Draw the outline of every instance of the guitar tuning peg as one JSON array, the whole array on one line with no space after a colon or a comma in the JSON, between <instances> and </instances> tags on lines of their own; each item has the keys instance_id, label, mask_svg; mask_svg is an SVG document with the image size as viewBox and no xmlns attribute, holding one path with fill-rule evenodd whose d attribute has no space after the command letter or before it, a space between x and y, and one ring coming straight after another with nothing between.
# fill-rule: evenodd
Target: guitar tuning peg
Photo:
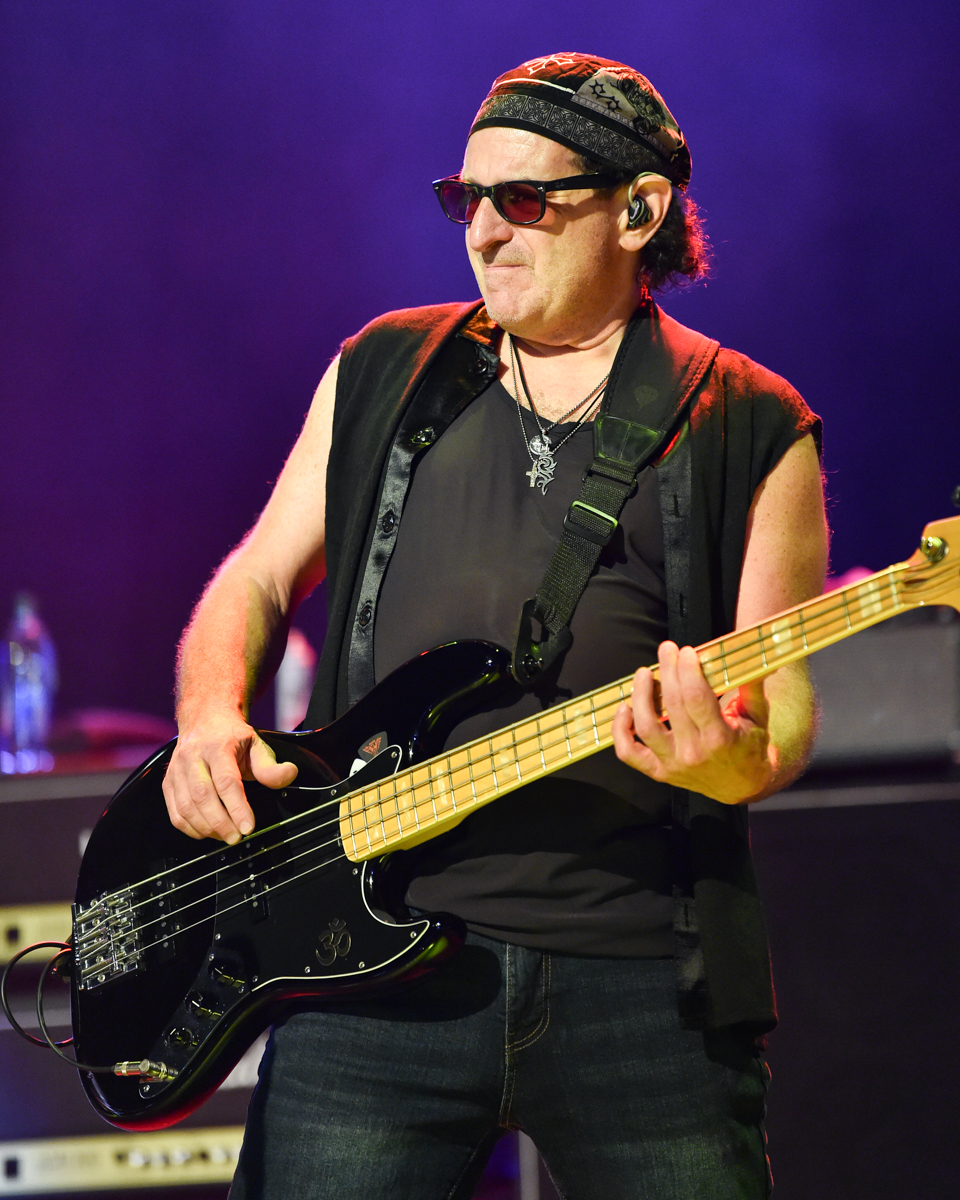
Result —
<instances>
[{"instance_id":1,"label":"guitar tuning peg","mask_svg":"<svg viewBox=\"0 0 960 1200\"><path fill-rule=\"evenodd\" d=\"M952 491L952 502L956 508L960 509L960 484Z\"/></svg>"}]
</instances>

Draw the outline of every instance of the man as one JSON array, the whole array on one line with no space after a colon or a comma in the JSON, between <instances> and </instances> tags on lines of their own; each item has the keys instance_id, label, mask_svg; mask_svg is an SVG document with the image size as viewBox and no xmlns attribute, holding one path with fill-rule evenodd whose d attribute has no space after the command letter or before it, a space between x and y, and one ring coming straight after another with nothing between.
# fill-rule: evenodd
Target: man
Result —
<instances>
[{"instance_id":1,"label":"man","mask_svg":"<svg viewBox=\"0 0 960 1200\"><path fill-rule=\"evenodd\" d=\"M762 1130L765 1078L755 1039L776 1022L743 806L780 788L800 771L813 733L813 701L803 666L789 666L717 702L690 647L820 593L827 555L815 418L783 380L669 321L650 301L646 286L702 270L702 241L692 206L682 198L691 162L681 131L652 85L628 66L569 53L527 63L497 80L472 127L460 176L435 185L446 215L461 222L484 304L391 313L348 342L321 382L301 435L258 523L213 579L182 642L179 693L180 740L164 786L172 822L187 834L235 842L254 827L241 779L284 788L297 770L276 760L245 720L251 693L282 645L292 611L330 567L330 626L308 724L327 723L400 663L449 639L479 637L513 646L521 604L538 591L561 539L589 561L590 577L572 613L521 623L513 664L524 684L458 725L448 745L486 734L657 659L667 724L659 718L652 674L643 668L613 723L614 747L491 804L442 837L405 853L409 903L422 911L452 911L468 923L468 945L431 977L395 995L293 1017L272 1035L233 1190L236 1196L469 1196L502 1129L522 1126L535 1140L563 1194L572 1197L760 1197L769 1193ZM597 447L620 419L655 453L633 481L594 448L596 415ZM606 471L620 489L616 512L575 500Z\"/></svg>"}]
</instances>

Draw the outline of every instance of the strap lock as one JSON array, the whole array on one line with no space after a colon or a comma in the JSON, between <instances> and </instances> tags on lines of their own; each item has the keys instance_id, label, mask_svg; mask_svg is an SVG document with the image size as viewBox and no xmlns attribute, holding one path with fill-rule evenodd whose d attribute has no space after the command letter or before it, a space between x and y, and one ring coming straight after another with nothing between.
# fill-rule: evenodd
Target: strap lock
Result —
<instances>
[{"instance_id":1,"label":"strap lock","mask_svg":"<svg viewBox=\"0 0 960 1200\"><path fill-rule=\"evenodd\" d=\"M532 685L572 644L572 635L568 626L564 625L555 631L550 630L538 610L537 597L533 596L524 602L521 611L514 651L511 663L511 672L518 683L524 686ZM533 636L532 623L536 618L542 626L542 638L539 642Z\"/></svg>"}]
</instances>

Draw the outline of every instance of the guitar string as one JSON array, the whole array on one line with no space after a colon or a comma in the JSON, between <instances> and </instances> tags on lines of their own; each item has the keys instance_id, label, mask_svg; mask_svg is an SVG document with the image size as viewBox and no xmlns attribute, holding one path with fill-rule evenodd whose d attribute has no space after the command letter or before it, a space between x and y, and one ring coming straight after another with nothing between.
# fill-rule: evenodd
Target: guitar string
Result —
<instances>
[{"instance_id":1,"label":"guitar string","mask_svg":"<svg viewBox=\"0 0 960 1200\"><path fill-rule=\"evenodd\" d=\"M175 921L190 909L220 899L228 892L245 887L251 882L249 878L233 880L225 887L192 899L178 908L161 911L156 917L121 931L123 937L133 937L141 934L146 930L162 921ZM324 828L337 823L339 818L301 830L289 837L274 841L262 847L257 853L237 862L237 866L245 867L255 857L259 857L271 851L278 851L311 834L319 834ZM119 956L116 961L122 963L139 953L187 931L203 921L233 910L236 905L202 917L200 922L162 934L157 941L146 947L136 947L126 956ZM273 864L260 874L259 879L264 879L272 872L282 869L290 863L322 850L341 841L339 837L316 846L308 847L292 858L288 856L282 862ZM319 870L338 859L334 858L323 863L315 865L308 871L289 879L268 885L268 891ZM215 870L179 885L177 890L198 885L206 879L210 879L226 868L222 866ZM340 802L331 800L304 814L300 814L281 824L288 825L295 821L308 819L322 808ZM149 897L137 903L136 907L141 908L158 899L158 897ZM222 857L226 852L219 848L205 857ZM264 836L281 828L279 824L261 832ZM394 795L388 794L380 803L394 801ZM495 777L496 773L494 769L479 778L485 779L487 774ZM175 889L162 894L163 898L171 896ZM88 973L92 975L97 973L95 966ZM100 947L96 946L92 949L85 952L92 953ZM414 770L422 769L422 765ZM338 857L346 858L345 854ZM386 819L396 819L392 816ZM194 863L203 859L196 859Z\"/></svg>"},{"instance_id":2,"label":"guitar string","mask_svg":"<svg viewBox=\"0 0 960 1200\"><path fill-rule=\"evenodd\" d=\"M395 788L392 793L388 793L387 797L378 796L377 800L369 804L365 803L363 808L359 812L355 812L351 815L355 817L361 813L365 814L375 807L381 811L372 824L368 821L364 824L363 828L350 830L355 841L358 834L368 833L376 825L384 826L384 819L382 809L384 801L393 802L394 806L397 810L396 814L391 814L388 820L398 820L398 827L403 823L398 819L400 815L400 810L398 802L404 794L404 790ZM541 752L541 757L543 757L543 750L552 748L556 743L552 743L545 748L542 743L542 737L543 733L551 733L555 727L549 726L538 729L537 733L530 734L529 737L521 739L517 745L521 744L526 741L531 741L536 738L540 744ZM271 849L275 849L278 843L272 843L268 846L265 846L252 855L247 852L242 858L239 864L245 866L261 855ZM195 877L183 884L178 885L178 888L172 888L165 894L168 897L181 887L194 886L211 875L216 874L218 870L223 869L223 865L221 862L221 866L206 876ZM190 902L190 904L178 910L173 910L156 918L155 921L163 919L174 919L187 908L202 902L210 897L204 897ZM313 810L306 814L298 814L284 822L270 828L274 830L280 827L281 824L286 824L303 819L315 813L327 805L336 802L332 800L322 805L318 806ZM431 787L431 793L434 782L438 784L442 783L446 784L447 777L452 777L452 771L442 772L439 777L428 772L428 782ZM829 609L825 610L828 613L836 611L840 608L848 609L849 606L845 596L843 605L836 605ZM222 857L225 852L218 847L218 850L209 853L208 857ZM406 791L415 793L416 788L425 786L422 784L415 784L411 782L411 786ZM315 832L324 826L315 826L303 832L307 833ZM171 869L171 871L182 871L186 866L191 864L181 864L180 867ZM883 586L893 591L893 584L886 580ZM872 603L876 602L876 588L870 594ZM750 650L753 639L749 639L747 643L744 645L744 649ZM237 883L229 886L243 886L245 881L237 881ZM138 903L136 907L150 902L150 898ZM415 801L414 808L423 803L422 801ZM456 810L456 802L454 794L453 801L453 806L455 812ZM89 937L91 932L99 932L96 928L92 931L88 931L86 936ZM762 641L765 636L760 629L760 640ZM818 628L810 621L811 630ZM747 657L754 657L756 652L751 652ZM494 767L490 773L496 776L496 771ZM441 793L446 790L446 786L440 788ZM198 858L197 860L192 860L194 864L202 859ZM471 761L470 766L477 765ZM861 597L861 602L866 598ZM405 811L409 811L409 805ZM245 845L250 845L248 841ZM538 719L534 718L535 723ZM712 662L706 665L712 665ZM143 886L142 885L133 885L135 886ZM821 612L821 616L825 614ZM516 741L515 734L514 741ZM460 770L464 768L457 768ZM223 889L224 891L229 889ZM138 928L144 928L143 926ZM450 790L455 791L455 789Z\"/></svg>"},{"instance_id":3,"label":"guitar string","mask_svg":"<svg viewBox=\"0 0 960 1200\"><path fill-rule=\"evenodd\" d=\"M185 880L165 892L145 897L131 905L130 911L134 912L215 877L222 872L244 868L250 863L264 855L290 845L298 839L323 830L337 823L337 817L316 825L311 825L290 837L265 843L254 854L233 856L233 861L226 862L203 875ZM161 911L158 916L120 931L122 937L133 936L163 920L173 921L190 908L220 896L238 887L250 886L250 877L246 876L183 904L178 908ZM266 837L296 821L306 820L325 808L340 802L332 799L306 812L258 831L256 836ZM234 846L225 850L221 847L170 871L181 871L187 866L225 856ZM83 938L86 943L94 935L102 932L108 926L109 918L104 918L90 930L84 931ZM125 890L134 890L146 885L138 882ZM336 838L315 849L335 844ZM85 953L93 953L100 945L96 945ZM239 843L237 849L250 843Z\"/></svg>"},{"instance_id":4,"label":"guitar string","mask_svg":"<svg viewBox=\"0 0 960 1200\"><path fill-rule=\"evenodd\" d=\"M230 907L209 914L185 928L179 928L163 934L154 942L142 947L135 947L125 955L117 956L115 961L121 965L146 951L194 928L198 925L232 911L239 906L281 886L285 886L318 871L347 856L340 854L293 876L268 885L255 896L245 897ZM139 935L162 920L174 921L188 910L202 904L218 900L229 891L249 885L250 879L238 879L219 891L215 890L192 900L178 908L162 912L156 917L123 931L124 938ZM276 841L258 851L258 856L269 851L278 851L309 834L318 833L327 826L335 824L335 820L300 831L290 837ZM292 858L288 856L281 862L274 864L261 874L260 879L312 853L319 852L340 841L339 837L316 846L308 847ZM219 873L214 871L178 886L183 887L192 886ZM335 801L329 801L309 813L298 815L294 820L302 819ZM139 903L138 907L148 904L157 897L150 897ZM211 858L221 855L225 852L219 849L210 853ZM261 832L265 834L281 827L277 825ZM98 972L95 967L90 969L89 974L94 975ZM496 772L494 768L488 774L495 778ZM389 801L395 799L392 795L385 798Z\"/></svg>"},{"instance_id":5,"label":"guitar string","mask_svg":"<svg viewBox=\"0 0 960 1200\"><path fill-rule=\"evenodd\" d=\"M266 886L258 893L258 897L266 895L282 886L287 886L295 882L300 879L315 873L319 870L321 870L337 861L345 858L345 854L340 854L331 859L326 860L324 863L311 865L307 870L301 872L293 877L289 877ZM236 903L214 915L222 916L240 907L245 903L250 903L253 897L245 897ZM334 844L332 841L321 846L302 851L297 857L301 858L312 852L325 848L326 845ZM185 930L179 930L178 932L184 933L212 918L208 915L191 925ZM157 942L153 943L145 947L140 948L140 952L150 949L168 939L162 938ZM278 849L294 839L286 839L286 842L275 843L269 848L274 849ZM288 858L284 863L278 864L271 870L287 865L290 861ZM601 707L608 707L616 701L611 701ZM243 881L239 881L237 885L230 886L241 886Z\"/></svg>"},{"instance_id":6,"label":"guitar string","mask_svg":"<svg viewBox=\"0 0 960 1200\"><path fill-rule=\"evenodd\" d=\"M131 911L157 900L167 898L183 888L192 886L213 877L221 871L243 865L254 860L277 844L264 845L250 854L249 849L252 843L296 822L306 820L324 808L340 803L340 798L331 798L308 810L295 814L263 829L258 829L241 842L233 846L219 845L216 849L207 851L184 863L178 864L112 893L107 894L92 902L86 912L121 896L124 892L146 887L205 863L213 859L231 857L231 861L221 863L206 874L191 878L171 886L166 892L144 898L131 905ZM110 920L103 917L85 936L97 932ZM297 791L317 790L309 784Z\"/></svg>"},{"instance_id":7,"label":"guitar string","mask_svg":"<svg viewBox=\"0 0 960 1200\"><path fill-rule=\"evenodd\" d=\"M215 918L222 917L246 904L250 904L255 897L244 897L226 908L205 916L184 928L178 930L167 938L161 937L156 941L145 946L136 948L116 961L121 964L137 960L138 956L160 945L169 938L184 934ZM281 886L289 886L301 879L313 875L336 862L346 858L346 854L340 853L320 864L313 864L307 869L293 876L268 885L261 889L256 898L262 899ZM278 868L287 865L294 860L286 859L283 863L277 864ZM296 857L305 857L312 850L306 850ZM282 842L275 844L273 848L279 849L286 843ZM216 892L203 898L209 900L216 897ZM311 848L318 851L325 846ZM142 927L147 928L149 924Z\"/></svg>"},{"instance_id":8,"label":"guitar string","mask_svg":"<svg viewBox=\"0 0 960 1200\"><path fill-rule=\"evenodd\" d=\"M351 829L351 835L356 842L357 836L368 832L376 826L384 826L385 819L391 821L396 820L402 834L402 823L400 819L401 812L398 802L403 796L405 791L415 793L416 789L424 787L424 783L415 784L411 781L410 786L406 789L395 789L385 797L381 795L374 801L364 804L363 808L347 815L354 817L366 814L376 807L380 809L380 815L376 817L372 823L366 822L362 829ZM849 618L849 602L846 594L852 591L860 593L861 608L865 603L875 604L878 600L883 591L897 592L894 582L885 577L882 582L876 579L871 580L876 586L867 593L863 593L863 584L855 585L849 589L844 589L839 595L842 599L842 603L833 605L825 609L821 609L817 615L822 619L815 625L812 619L807 623L807 632L816 633L824 623L822 618L842 609L846 611ZM174 919L187 909L212 898L218 894L216 892L193 901L180 909L172 910L137 928L138 933L161 919ZM536 739L541 743L541 758L543 750L550 750L559 743L555 742L543 746L542 742L543 734L554 732L557 727L556 725L548 725L518 741L517 745ZM264 846L253 855L247 853L243 860L237 864L245 866L254 859L271 850L275 850L281 846L291 843L296 838L289 838L284 841L272 843ZM303 820L313 815L321 809L339 801L331 799L304 814L298 814L275 826L269 827L270 830L274 830L297 821ZM763 641L768 636L762 633L762 624L757 627L758 635L747 640L741 647L749 652L746 657L748 659L756 656L756 652L751 648L754 641ZM452 769L441 773L439 777L427 771L427 781L431 786L435 783L446 783L447 778L452 778ZM179 888L198 885L204 878L209 878L224 868L220 867L205 876L195 878L177 886ZM382 807L385 802L393 804L397 812L384 818L382 811ZM222 856L225 852L219 848L205 856L201 856L192 863L194 864L206 857L213 857ZM249 880L239 880L219 892L221 896L227 891L235 887L242 887ZM307 830L301 832L295 837L301 837L307 834L319 832L324 826L312 826ZM193 864L182 864L176 868L172 868L167 872L161 873L153 878L159 878L164 874L181 871L187 866ZM419 765L414 771L422 771L441 759L435 759ZM736 635L728 635L727 639L721 639L716 643L712 644L713 648L720 649L720 642L729 641ZM488 774L496 777L496 768L491 765L491 770L479 778L484 779ZM781 634L790 633L792 638L793 632L792 623L789 629L777 632ZM424 802L416 800L413 806L408 806L404 811L409 812L410 807L416 807ZM482 742L489 743L490 739L480 739L475 743L470 744L474 746ZM792 617L801 615L797 613L783 619L790 621ZM138 907L143 904L150 903L149 899L138 903ZM471 767L480 764L471 761L467 764ZM454 794L453 799L453 810L456 811L456 803ZM170 896L175 889L171 889L165 896ZM619 701L611 701L602 707L609 707L609 703L615 703ZM607 690L615 684L599 690L600 691ZM468 747L460 747L460 754ZM711 660L707 665L712 665L717 660ZM384 787L383 782L373 786ZM367 789L362 789L360 795L364 794ZM313 847L314 851L324 847ZM457 772L466 768L458 767ZM534 718L534 723L538 723L538 718ZM581 701L590 697L581 697ZM471 782L477 781L475 776ZM265 834L269 831L265 830L261 833ZM250 845L248 840L244 845ZM326 824L333 824L332 820ZM493 753L488 756L492 759ZM323 845L334 844L330 842ZM411 771L404 774L412 774ZM393 779L399 779L396 775ZM441 791L447 790L441 787ZM451 792L456 791L452 787ZM597 707L592 704L593 709ZM141 884L132 886L143 886ZM941 574L945 572L937 572Z\"/></svg>"},{"instance_id":9,"label":"guitar string","mask_svg":"<svg viewBox=\"0 0 960 1200\"><path fill-rule=\"evenodd\" d=\"M345 854L341 853L296 875L265 887L258 897L265 896L281 887L288 886L346 858ZM251 898L246 897L213 915L220 918L251 902ZM161 938L156 941L138 949L133 956L135 961L136 953L143 953L158 946L162 945L166 938ZM207 916L177 932L185 933L213 919L213 916Z\"/></svg>"},{"instance_id":10,"label":"guitar string","mask_svg":"<svg viewBox=\"0 0 960 1200\"><path fill-rule=\"evenodd\" d=\"M371 829L376 825L384 826L385 820L396 821L402 832L402 821L398 802L402 795L402 789L396 789L393 794L388 793L386 797L380 796L376 802L364 804L364 809L359 811L366 817L375 806L381 809L380 815L371 823L367 820L363 830L351 830L355 840L358 833L362 833ZM175 920L185 912L209 901L220 898L228 892L237 888L242 888L250 881L245 879L235 881L220 891L198 897L177 909L162 913L152 920L144 923L128 933L141 933L161 920ZM311 827L296 834L292 837L278 841L271 841L269 845L265 845L257 852L256 856L247 856L246 860L241 864L245 867L253 857L258 857L270 851L275 851L297 839L312 833L317 833L325 827L321 825ZM568 737L563 729L564 738L544 744L542 734L556 732L557 726L548 726L545 730L541 730L539 739L541 751L541 759L545 762L545 751L549 751ZM599 711L612 706L620 701L614 699L607 702L598 709L596 704L592 705L592 714L595 731L594 740L599 742L599 733L596 729L596 723ZM335 843L329 842L302 851L297 857L301 858L310 853L319 851ZM382 812L384 801L388 803L393 802L396 812L385 818ZM280 869L284 864L275 864L260 876L262 880L268 873ZM492 775L496 781L497 769L492 766L490 772L483 773L480 777L481 781L485 779L487 774ZM514 743L518 748L524 742L532 739L536 735L532 735L528 738L517 740L514 734ZM169 934L161 936L160 942L174 936L184 930L174 930ZM295 820L300 820L311 815L312 814L300 814L295 818L288 819L285 824L290 824ZM190 881L191 886L198 884L209 876L199 877ZM211 854L222 859L224 852L219 849ZM439 782L436 777L427 772L430 782ZM409 790L414 790L418 787L422 788L424 784L413 784ZM324 863L311 868L311 870L323 869ZM329 800L326 805L318 806L313 813L333 802ZM269 885L271 890L281 883ZM514 756L519 759L519 748ZM456 805L455 793L453 799L455 811ZM207 915L202 920L208 920L212 918ZM383 788L385 783L379 783L378 787ZM361 814L354 812L354 817ZM385 781L388 789L390 783ZM478 778L474 774L474 781ZM299 879L303 875L294 877ZM274 830L279 827L270 827ZM229 909L220 911L232 911ZM187 926L188 929L195 926ZM168 892L167 897L172 893Z\"/></svg>"},{"instance_id":11,"label":"guitar string","mask_svg":"<svg viewBox=\"0 0 960 1200\"><path fill-rule=\"evenodd\" d=\"M264 897L281 886L288 886L303 878L310 876L340 860L346 858L346 854L339 854L330 859L326 860L324 863L311 865L308 869L301 872L289 878L284 879L268 885L263 888L258 894L257 899ZM250 904L254 897L244 897L232 905L213 914L206 916L183 929L177 931L177 933L183 934L212 919L224 916L228 913L234 911L245 904ZM161 944L166 939L160 938L159 940L144 947L139 948L135 951L133 957L137 953L143 953ZM349 815L354 816L362 814L366 815L370 808L374 807L374 804L369 805L365 803L363 809L356 813ZM311 850L319 850L325 848L325 846L311 848L302 852L296 858L301 858L311 853ZM377 819L372 825L368 824L360 832L366 832L375 825L382 824L382 819ZM829 611L834 612L841 608L845 608L848 606L845 601L844 604L833 606ZM492 768L487 774L491 775L496 779L496 769ZM291 861L297 861L287 859L276 867L281 867L286 865ZM389 819L397 819L398 826L400 825L399 810L397 814ZM281 848L286 842L282 842L275 844L274 848ZM618 703L618 701L612 701L602 706L605 708L610 706L610 704ZM356 831L352 831L352 835L356 841ZM421 764L420 767L421 770L429 764ZM417 786L424 786L422 785L411 785L411 791ZM382 800L378 800L375 804L382 804ZM551 727L550 732L554 731L557 727ZM241 885L243 881L238 881L237 886ZM395 800L396 798L392 796L388 800ZM750 657L755 657L755 652L749 656ZM522 739L525 740L532 740L533 734L530 739ZM211 899L211 895L204 898ZM128 961L133 956L128 956ZM556 742L551 745L560 744ZM487 741L490 739L481 739ZM334 843L326 843L329 845ZM287 839L289 841L294 839ZM361 795L364 793L361 791Z\"/></svg>"},{"instance_id":12,"label":"guitar string","mask_svg":"<svg viewBox=\"0 0 960 1200\"><path fill-rule=\"evenodd\" d=\"M266 885L252 896L246 896L225 908L216 909L187 926L161 935L153 942L133 948L124 954L116 957L115 962L120 965L136 960L139 955L177 937L207 922L224 916L245 904L261 899L279 887L286 886L326 868L341 859L346 859L346 855L341 853L296 875ZM264 872L263 879L272 871L279 870L312 853L320 851L338 843L339 839L335 838L318 846L310 847L291 857L287 857ZM177 916L200 903L218 900L227 892L248 881L239 881L219 891L210 892L178 910ZM155 919L144 923L135 930L127 931L126 936L143 932L157 923ZM275 844L272 849L280 849L295 839L288 839ZM98 973L96 969L92 969L87 973L94 976Z\"/></svg>"},{"instance_id":13,"label":"guitar string","mask_svg":"<svg viewBox=\"0 0 960 1200\"><path fill-rule=\"evenodd\" d=\"M392 793L388 793L387 797L378 796L377 800L365 805L363 809L349 815L355 816L365 813L374 808L381 809L380 813L375 819L373 823L366 822L362 829L353 829L351 832L354 837L369 831L376 825L384 825L384 820L382 809L385 799L388 803L392 801L398 812L390 815L389 820L396 820L400 814L398 802L404 795L404 789L395 788ZM189 864L182 864L177 868L173 868L154 877L154 879L161 878L163 874L167 874L178 871L182 873L184 869L206 859L219 857L221 861L219 866L205 876L199 876L191 878L166 892L164 898L169 898L175 891L183 888L196 886L206 878L210 878L229 865L223 862L223 856L228 852L219 847L216 851L211 851L205 856L200 856ZM531 733L528 737L522 738L518 742L514 734L514 741L518 748L523 743L537 739L540 744L541 756L544 749L551 749L558 743L550 743L544 747L542 743L543 733L549 734L555 730L555 726L547 725L540 727L536 733ZM287 843L280 843L272 842L268 845L264 845L252 855L248 851L242 855L238 855L236 865L245 867L263 854L276 847ZM298 814L275 826L268 827L273 831L284 825L288 825L308 818L319 812L323 808L337 801L329 800L304 814ZM154 919L150 924L163 919L175 919L187 908L192 907L211 897L207 896L192 901L187 905L179 909L171 910ZM435 783L447 785L447 779L452 779L452 769L441 773L440 777L427 772L428 777L427 781L431 786ZM296 836L303 836L312 832L316 832L325 826L313 826ZM410 787L405 791L414 793L418 787L422 788L424 784L411 783ZM158 898L151 897L137 903L134 908L140 907ZM834 606L826 611L827 613L837 611L839 607L849 608L846 600L842 606ZM242 887L247 881L241 880L229 886L224 891L234 886ZM747 657L755 657L749 642L743 648L751 652ZM96 926L93 931L88 931L85 936L89 937L91 933L95 933L99 931ZM818 627L809 621L811 631L815 631ZM887 582L886 587L893 591L891 583ZM496 776L496 769L492 768L490 774ZM446 791L446 785L440 788L441 793ZM415 807L424 802L418 800L413 807ZM141 930L147 926L139 926L137 931ZM471 761L471 766L480 765ZM456 809L455 795L453 808ZM249 839L244 845L249 847ZM533 721L537 724L537 717ZM143 886L143 883L134 886ZM517 754L517 759L521 756ZM481 780L486 777L481 776ZM712 665L712 662L706 665Z\"/></svg>"}]
</instances>

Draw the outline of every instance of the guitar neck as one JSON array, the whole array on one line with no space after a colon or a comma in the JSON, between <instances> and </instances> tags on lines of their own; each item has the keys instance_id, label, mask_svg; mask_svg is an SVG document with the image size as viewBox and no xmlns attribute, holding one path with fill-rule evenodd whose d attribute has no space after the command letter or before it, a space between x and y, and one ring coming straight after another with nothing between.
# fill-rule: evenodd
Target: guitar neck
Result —
<instances>
[{"instance_id":1,"label":"guitar neck","mask_svg":"<svg viewBox=\"0 0 960 1200\"><path fill-rule=\"evenodd\" d=\"M358 861L417 844L454 827L472 811L512 791L612 745L611 723L618 705L632 694L632 675L416 766L346 797L340 807L340 829L347 857ZM758 623L697 647L700 661L709 684L718 696L925 601L912 599L903 577L911 571L911 563L901 563Z\"/></svg>"},{"instance_id":2,"label":"guitar neck","mask_svg":"<svg viewBox=\"0 0 960 1200\"><path fill-rule=\"evenodd\" d=\"M724 636L698 647L698 654L707 680L717 695L763 677L787 663L794 662L915 605L904 591L903 580L910 568L908 563L901 563L776 615L768 620Z\"/></svg>"}]
</instances>

